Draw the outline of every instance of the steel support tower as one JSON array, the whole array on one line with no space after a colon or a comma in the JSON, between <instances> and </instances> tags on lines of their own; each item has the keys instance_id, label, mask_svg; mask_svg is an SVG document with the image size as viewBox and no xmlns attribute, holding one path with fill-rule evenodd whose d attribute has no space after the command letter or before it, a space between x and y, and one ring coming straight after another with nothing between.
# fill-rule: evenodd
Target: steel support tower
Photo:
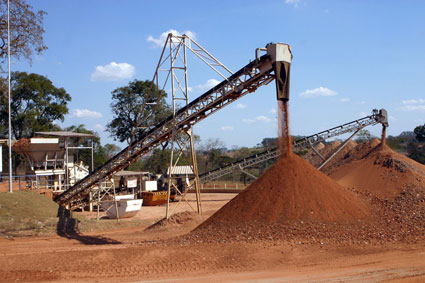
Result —
<instances>
[{"instance_id":1,"label":"steel support tower","mask_svg":"<svg viewBox=\"0 0 425 283\"><path fill-rule=\"evenodd\" d=\"M81 180L68 190L56 198L59 204L63 205L67 205L71 208L86 200L90 191L101 180L105 178L109 178L114 174L130 165L144 155L161 145L165 142L173 140L179 132L189 132L192 126L226 106L247 94L253 92L259 87L273 81L276 77L274 68L281 58L287 58L284 55L280 56L281 52L290 53L290 47L284 43L268 44L267 53L261 56L257 55L255 59L233 74L228 70L226 71L231 74L227 77L218 70L218 64L225 69L222 64L219 64L218 60L214 60L210 63L212 56L192 40L190 40L191 47L187 41L179 46L185 47L219 73L226 79L186 105L177 110L175 109L174 114L147 130L142 135L136 138L133 134L133 139L129 145L88 176ZM170 52L170 55L165 55L165 50L164 48L157 70L161 68L162 64L165 60L165 56L170 56L177 53ZM159 85L159 80L154 78L153 83ZM141 110L148 106L146 102L141 106ZM176 83L175 87L180 88L181 84ZM274 46L275 52L269 52L269 49L273 51ZM277 51L279 56L275 56Z\"/></svg>"},{"instance_id":2,"label":"steel support tower","mask_svg":"<svg viewBox=\"0 0 425 283\"><path fill-rule=\"evenodd\" d=\"M178 110L189 105L188 63L188 53L189 51L206 64L224 79L233 74L229 69L212 55L193 39L186 35L178 36L171 33L167 36L163 49L154 77L153 81L164 90L170 84L172 100L172 113L174 122ZM170 198L172 189L182 197L174 209L178 207L181 201L185 201L197 213L202 213L200 194L200 187L196 157L193 128L192 125L180 130L174 124L170 142L171 151L169 168L167 173L168 177L168 193L166 211L166 218L173 214L170 210ZM185 200L186 194L177 187L173 180L176 166L180 163L189 165L194 176L188 185L188 189L193 189L196 193L196 201L197 205L196 210Z\"/></svg>"}]
</instances>

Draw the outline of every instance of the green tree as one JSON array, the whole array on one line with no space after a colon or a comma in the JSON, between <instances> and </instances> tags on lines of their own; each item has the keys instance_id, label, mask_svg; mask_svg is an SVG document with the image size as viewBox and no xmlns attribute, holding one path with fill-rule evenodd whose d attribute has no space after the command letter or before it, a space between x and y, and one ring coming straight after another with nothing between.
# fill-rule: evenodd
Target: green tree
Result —
<instances>
[{"instance_id":1,"label":"green tree","mask_svg":"<svg viewBox=\"0 0 425 283\"><path fill-rule=\"evenodd\" d=\"M425 142L425 123L424 125L418 126L414 129L415 138L416 138L418 142Z\"/></svg>"},{"instance_id":2,"label":"green tree","mask_svg":"<svg viewBox=\"0 0 425 283\"><path fill-rule=\"evenodd\" d=\"M38 54L47 49L43 41L43 33L44 35L43 23L44 15L47 13L43 11L34 11L32 6L28 5L25 0L10 0L10 27L11 45L10 47L12 55L19 59L22 57L28 60L30 63L34 52ZM0 59L3 64L7 56L8 43L7 24L7 0L0 0Z\"/></svg>"},{"instance_id":3,"label":"green tree","mask_svg":"<svg viewBox=\"0 0 425 283\"><path fill-rule=\"evenodd\" d=\"M148 80L144 81L134 80L126 86L115 89L112 93L112 100L111 107L113 114L113 120L107 125L107 129L115 140L122 142L130 143L134 133L136 139L140 138L144 133L161 121L168 117L171 113L170 107L165 100L167 96L166 92L162 90L158 91L157 86Z\"/></svg>"},{"instance_id":4,"label":"green tree","mask_svg":"<svg viewBox=\"0 0 425 283\"><path fill-rule=\"evenodd\" d=\"M141 167L136 169L141 170L142 168L145 172L146 171L158 174L166 174L168 168L170 164L170 153L171 153L169 149L160 149L158 148L153 151L151 156L143 160L142 165Z\"/></svg>"},{"instance_id":5,"label":"green tree","mask_svg":"<svg viewBox=\"0 0 425 283\"><path fill-rule=\"evenodd\" d=\"M114 144L105 144L104 148L105 148L107 158L109 159L116 155L121 149L120 147Z\"/></svg>"},{"instance_id":6,"label":"green tree","mask_svg":"<svg viewBox=\"0 0 425 283\"><path fill-rule=\"evenodd\" d=\"M368 130L360 130L358 134L357 133L357 138L354 140L358 143L366 142L371 140L375 138Z\"/></svg>"},{"instance_id":7,"label":"green tree","mask_svg":"<svg viewBox=\"0 0 425 283\"><path fill-rule=\"evenodd\" d=\"M56 120L64 121L64 116L68 113L67 103L71 100L71 96L62 88L55 87L51 81L45 77L37 74L28 74L25 72L13 72L11 78L11 108L12 130L12 137L16 139L32 137L36 131L58 130L58 126L53 123ZM0 136L4 137L8 136L8 103L7 94L0 97ZM4 80L2 86L4 94Z\"/></svg>"},{"instance_id":8,"label":"green tree","mask_svg":"<svg viewBox=\"0 0 425 283\"><path fill-rule=\"evenodd\" d=\"M425 149L424 145L414 141L412 141L408 143L407 148L408 157L420 163L425 164Z\"/></svg>"},{"instance_id":9,"label":"green tree","mask_svg":"<svg viewBox=\"0 0 425 283\"><path fill-rule=\"evenodd\" d=\"M278 145L278 138L264 138L261 143L261 145L265 148L276 148Z\"/></svg>"}]
</instances>

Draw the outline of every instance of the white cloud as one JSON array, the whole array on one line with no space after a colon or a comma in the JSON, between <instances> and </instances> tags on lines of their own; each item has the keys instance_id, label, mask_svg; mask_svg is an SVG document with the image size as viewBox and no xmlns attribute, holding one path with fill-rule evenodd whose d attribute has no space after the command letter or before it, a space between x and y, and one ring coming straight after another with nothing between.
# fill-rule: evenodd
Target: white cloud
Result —
<instances>
[{"instance_id":1,"label":"white cloud","mask_svg":"<svg viewBox=\"0 0 425 283\"><path fill-rule=\"evenodd\" d=\"M292 5L295 7L298 7L298 4L302 1L300 0L285 0L285 4Z\"/></svg>"},{"instance_id":2,"label":"white cloud","mask_svg":"<svg viewBox=\"0 0 425 283\"><path fill-rule=\"evenodd\" d=\"M397 118L393 116L389 116L388 119L390 121L397 121L398 119Z\"/></svg>"},{"instance_id":3,"label":"white cloud","mask_svg":"<svg viewBox=\"0 0 425 283\"><path fill-rule=\"evenodd\" d=\"M351 98L341 98L339 101L344 103L352 101L349 99Z\"/></svg>"},{"instance_id":4,"label":"white cloud","mask_svg":"<svg viewBox=\"0 0 425 283\"><path fill-rule=\"evenodd\" d=\"M360 101L359 104L363 105L367 103L366 101Z\"/></svg>"},{"instance_id":5,"label":"white cloud","mask_svg":"<svg viewBox=\"0 0 425 283\"><path fill-rule=\"evenodd\" d=\"M252 124L256 122L256 120L252 119L242 119L243 122L247 124Z\"/></svg>"},{"instance_id":6,"label":"white cloud","mask_svg":"<svg viewBox=\"0 0 425 283\"><path fill-rule=\"evenodd\" d=\"M200 85L194 86L198 89L202 91L211 89L212 88L221 82L215 79L208 79L206 83Z\"/></svg>"},{"instance_id":7,"label":"white cloud","mask_svg":"<svg viewBox=\"0 0 425 283\"><path fill-rule=\"evenodd\" d=\"M193 32L188 30L181 33L179 31L172 29L169 30L160 34L161 35L157 38L153 37L152 35L148 36L147 41L153 43L153 47L163 47L167 38L169 33L172 33L173 35L180 36L184 34L185 34L191 38L194 39L196 39L196 34Z\"/></svg>"},{"instance_id":8,"label":"white cloud","mask_svg":"<svg viewBox=\"0 0 425 283\"><path fill-rule=\"evenodd\" d=\"M120 63L112 62L108 64L103 66L96 66L95 71L91 75L91 81L97 81L99 80L104 81L117 81L125 79L129 79L134 76L135 72L135 67L127 63Z\"/></svg>"},{"instance_id":9,"label":"white cloud","mask_svg":"<svg viewBox=\"0 0 425 283\"><path fill-rule=\"evenodd\" d=\"M73 112L72 117L79 118L101 118L104 116L99 112L93 111L86 109L74 109Z\"/></svg>"},{"instance_id":10,"label":"white cloud","mask_svg":"<svg viewBox=\"0 0 425 283\"><path fill-rule=\"evenodd\" d=\"M301 93L300 92L300 96L306 98L310 98L322 96L334 96L338 94L337 92L328 88L322 86L314 89L308 89Z\"/></svg>"},{"instance_id":11,"label":"white cloud","mask_svg":"<svg viewBox=\"0 0 425 283\"><path fill-rule=\"evenodd\" d=\"M223 126L219 129L222 131L233 131L234 128L231 126Z\"/></svg>"},{"instance_id":12,"label":"white cloud","mask_svg":"<svg viewBox=\"0 0 425 283\"><path fill-rule=\"evenodd\" d=\"M252 124L256 122L261 122L268 123L274 121L268 117L267 117L263 115L259 115L261 116L257 116L253 119L242 119L242 123L243 122L247 124Z\"/></svg>"},{"instance_id":13,"label":"white cloud","mask_svg":"<svg viewBox=\"0 0 425 283\"><path fill-rule=\"evenodd\" d=\"M401 102L405 105L414 104L425 104L425 99L421 99L422 98L418 99L404 100Z\"/></svg>"},{"instance_id":14,"label":"white cloud","mask_svg":"<svg viewBox=\"0 0 425 283\"><path fill-rule=\"evenodd\" d=\"M99 124L95 124L94 128L95 126L95 130L96 129L100 131L103 131L105 129L103 125Z\"/></svg>"},{"instance_id":15,"label":"white cloud","mask_svg":"<svg viewBox=\"0 0 425 283\"><path fill-rule=\"evenodd\" d=\"M402 102L403 106L402 105L399 109L403 111L425 111L425 99L420 98L418 99L403 100Z\"/></svg>"},{"instance_id":16,"label":"white cloud","mask_svg":"<svg viewBox=\"0 0 425 283\"><path fill-rule=\"evenodd\" d=\"M406 105L399 108L403 111L425 111L425 104L421 105Z\"/></svg>"},{"instance_id":17,"label":"white cloud","mask_svg":"<svg viewBox=\"0 0 425 283\"><path fill-rule=\"evenodd\" d=\"M265 116L261 115L262 116L257 116L255 119L258 121L266 122L267 123L272 121L271 119Z\"/></svg>"},{"instance_id":18,"label":"white cloud","mask_svg":"<svg viewBox=\"0 0 425 283\"><path fill-rule=\"evenodd\" d=\"M359 115L360 117L364 117L370 115L368 113L364 112L360 112Z\"/></svg>"},{"instance_id":19,"label":"white cloud","mask_svg":"<svg viewBox=\"0 0 425 283\"><path fill-rule=\"evenodd\" d=\"M270 111L271 114L276 114L277 112L278 111L274 108L273 107Z\"/></svg>"},{"instance_id":20,"label":"white cloud","mask_svg":"<svg viewBox=\"0 0 425 283\"><path fill-rule=\"evenodd\" d=\"M239 109L243 109L247 107L247 105L246 104L238 103L237 105L236 103L236 108Z\"/></svg>"}]
</instances>

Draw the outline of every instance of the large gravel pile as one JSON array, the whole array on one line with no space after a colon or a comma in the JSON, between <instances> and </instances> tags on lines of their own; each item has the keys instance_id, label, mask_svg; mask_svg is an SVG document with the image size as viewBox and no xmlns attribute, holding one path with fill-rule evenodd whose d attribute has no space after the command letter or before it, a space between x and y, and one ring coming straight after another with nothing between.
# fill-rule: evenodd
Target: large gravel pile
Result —
<instances>
[{"instance_id":1,"label":"large gravel pile","mask_svg":"<svg viewBox=\"0 0 425 283\"><path fill-rule=\"evenodd\" d=\"M360 145L347 154L345 160L334 166L334 172L346 172L348 175L345 186L340 186L299 158L290 155L282 159L242 193L184 238L184 242L225 242L277 240L291 243L295 245L306 244L382 244L390 242L412 242L425 239L425 191L423 187L424 166L394 152L383 144L374 141Z\"/></svg>"}]
</instances>

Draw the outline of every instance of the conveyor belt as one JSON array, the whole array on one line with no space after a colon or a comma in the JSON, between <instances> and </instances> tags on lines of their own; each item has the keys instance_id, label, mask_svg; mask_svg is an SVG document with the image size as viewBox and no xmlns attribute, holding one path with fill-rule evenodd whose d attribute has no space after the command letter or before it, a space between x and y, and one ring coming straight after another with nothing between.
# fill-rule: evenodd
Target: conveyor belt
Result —
<instances>
[{"instance_id":1,"label":"conveyor belt","mask_svg":"<svg viewBox=\"0 0 425 283\"><path fill-rule=\"evenodd\" d=\"M138 140L134 142L105 163L95 171L77 183L58 197L57 198L58 203L62 205L68 204L72 207L86 197L91 188L97 184L101 179L108 178L117 172L122 170L129 165L136 161L142 156L159 146L162 142L170 140L172 137L173 131L177 132L193 125L248 93L253 92L260 86L270 83L275 78L270 55L265 54L258 59L248 64L219 84L196 99L178 111L175 116L170 116L149 131Z\"/></svg>"},{"instance_id":2,"label":"conveyor belt","mask_svg":"<svg viewBox=\"0 0 425 283\"><path fill-rule=\"evenodd\" d=\"M378 110L373 110L372 115L332 128L298 140L293 142L293 148L300 149L309 147L330 138L338 136L350 132L354 132L367 126L375 125L380 123L388 127L387 113L385 109ZM229 174L235 171L255 165L280 156L280 152L278 148L274 148L245 158L220 168L215 169L200 175L199 178L202 184Z\"/></svg>"}]
</instances>

